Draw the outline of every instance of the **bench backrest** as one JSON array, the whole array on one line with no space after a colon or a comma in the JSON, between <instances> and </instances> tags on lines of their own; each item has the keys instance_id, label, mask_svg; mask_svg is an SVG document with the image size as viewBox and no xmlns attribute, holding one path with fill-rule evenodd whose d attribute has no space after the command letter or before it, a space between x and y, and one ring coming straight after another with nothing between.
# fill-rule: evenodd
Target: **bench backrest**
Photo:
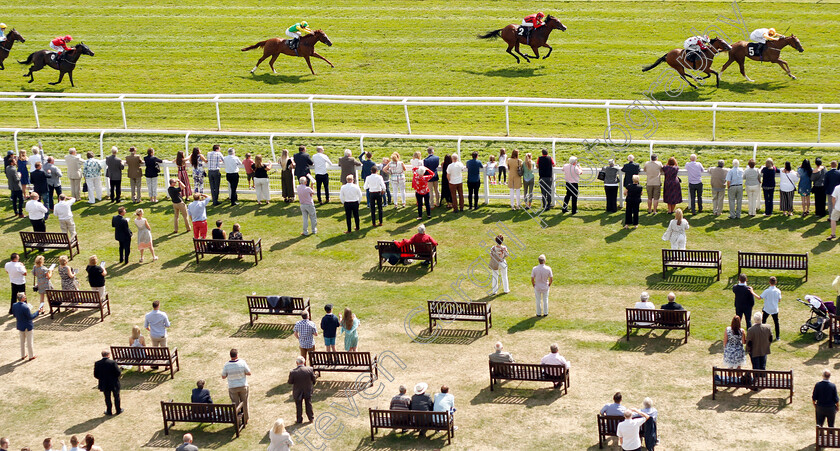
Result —
<instances>
[{"instance_id":1,"label":"bench backrest","mask_svg":"<svg viewBox=\"0 0 840 451\"><path fill-rule=\"evenodd\" d=\"M197 239L193 239L196 252L203 253L215 252L225 250L229 250L246 254L255 252L256 245L254 240L217 240Z\"/></svg>"},{"instance_id":2,"label":"bench backrest","mask_svg":"<svg viewBox=\"0 0 840 451\"><path fill-rule=\"evenodd\" d=\"M21 238L24 243L53 244L58 244L69 245L70 240L67 233L55 232L27 232L21 231L20 234Z\"/></svg>"},{"instance_id":3,"label":"bench backrest","mask_svg":"<svg viewBox=\"0 0 840 451\"><path fill-rule=\"evenodd\" d=\"M373 360L370 352L333 352L311 351L307 354L309 357L311 366L358 366L371 367Z\"/></svg>"},{"instance_id":4,"label":"bench backrest","mask_svg":"<svg viewBox=\"0 0 840 451\"><path fill-rule=\"evenodd\" d=\"M662 249L662 259L666 262L682 262L705 263L718 263L721 259L721 252L717 250L684 250Z\"/></svg>"},{"instance_id":5,"label":"bench backrest","mask_svg":"<svg viewBox=\"0 0 840 451\"><path fill-rule=\"evenodd\" d=\"M597 417L599 436L615 436L616 434L618 424L624 421L624 417L615 415L598 415ZM639 430L640 436L643 436L644 432L644 425L642 425Z\"/></svg>"},{"instance_id":6,"label":"bench backrest","mask_svg":"<svg viewBox=\"0 0 840 451\"><path fill-rule=\"evenodd\" d=\"M448 301L442 301L428 300L428 312L433 315L456 316L485 316L490 308L488 303L484 302L470 302Z\"/></svg>"},{"instance_id":7,"label":"bench backrest","mask_svg":"<svg viewBox=\"0 0 840 451\"><path fill-rule=\"evenodd\" d=\"M249 309L257 308L258 309L271 309L271 307L267 300L267 296L253 296L249 295L247 298ZM302 311L306 309L306 303L304 298L300 297L290 297L293 304L293 311Z\"/></svg>"},{"instance_id":8,"label":"bench backrest","mask_svg":"<svg viewBox=\"0 0 840 451\"><path fill-rule=\"evenodd\" d=\"M112 359L117 360L154 360L158 361L163 360L169 361L171 358L170 349L167 347L139 347L117 346L111 346Z\"/></svg>"},{"instance_id":9,"label":"bench backrest","mask_svg":"<svg viewBox=\"0 0 840 451\"><path fill-rule=\"evenodd\" d=\"M164 418L168 421L184 421L188 422L197 421L208 422L211 417L214 422L227 423L234 423L236 410L234 404L214 404L192 403L181 403L161 401L161 408Z\"/></svg>"},{"instance_id":10,"label":"bench backrest","mask_svg":"<svg viewBox=\"0 0 840 451\"><path fill-rule=\"evenodd\" d=\"M380 253L395 253L399 252L397 245L392 241L378 240L376 246Z\"/></svg>"},{"instance_id":11,"label":"bench backrest","mask_svg":"<svg viewBox=\"0 0 840 451\"><path fill-rule=\"evenodd\" d=\"M47 290L46 295L49 304L54 305L58 303L68 303L91 304L100 304L101 300L99 296L99 292L95 291L57 290Z\"/></svg>"},{"instance_id":12,"label":"bench backrest","mask_svg":"<svg viewBox=\"0 0 840 451\"><path fill-rule=\"evenodd\" d=\"M392 427L405 425L420 426L447 426L449 422L450 417L448 412L415 411L407 410L381 410L369 409L370 421L372 427ZM395 416L399 421L393 421Z\"/></svg>"},{"instance_id":13,"label":"bench backrest","mask_svg":"<svg viewBox=\"0 0 840 451\"><path fill-rule=\"evenodd\" d=\"M816 427L816 445L822 447L840 448L840 428L836 428L822 427L818 425Z\"/></svg>"},{"instance_id":14,"label":"bench backrest","mask_svg":"<svg viewBox=\"0 0 840 451\"><path fill-rule=\"evenodd\" d=\"M496 362L489 362L490 369L494 375L507 375L530 380L539 380L548 377L552 379L565 379L566 367L562 365L549 365L518 363Z\"/></svg>"},{"instance_id":15,"label":"bench backrest","mask_svg":"<svg viewBox=\"0 0 840 451\"><path fill-rule=\"evenodd\" d=\"M416 243L408 245L408 252L419 256L430 257L436 250L436 246L431 243Z\"/></svg>"},{"instance_id":16,"label":"bench backrest","mask_svg":"<svg viewBox=\"0 0 840 451\"><path fill-rule=\"evenodd\" d=\"M713 367L713 378L716 384L719 377L723 384L738 384L739 381L743 381L745 377L749 377L749 379L754 385L758 380L762 388L773 388L788 389L793 387L793 371L760 370L738 369L733 369Z\"/></svg>"},{"instance_id":17,"label":"bench backrest","mask_svg":"<svg viewBox=\"0 0 840 451\"><path fill-rule=\"evenodd\" d=\"M738 256L739 266L743 268L762 268L769 267L781 269L806 269L808 264L808 253L802 254L789 254L767 253L743 252L739 251Z\"/></svg>"},{"instance_id":18,"label":"bench backrest","mask_svg":"<svg viewBox=\"0 0 840 451\"><path fill-rule=\"evenodd\" d=\"M626 308L626 319L628 324L639 323L672 324L686 324L689 312L684 310L641 309L631 308Z\"/></svg>"}]
</instances>

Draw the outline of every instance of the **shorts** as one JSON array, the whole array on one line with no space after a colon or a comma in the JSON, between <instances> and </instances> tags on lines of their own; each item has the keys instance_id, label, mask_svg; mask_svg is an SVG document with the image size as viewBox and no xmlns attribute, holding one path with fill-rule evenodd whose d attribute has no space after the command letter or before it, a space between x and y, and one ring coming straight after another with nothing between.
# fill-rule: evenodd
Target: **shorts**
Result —
<instances>
[{"instance_id":1,"label":"shorts","mask_svg":"<svg viewBox=\"0 0 840 451\"><path fill-rule=\"evenodd\" d=\"M661 189L661 185L646 185L646 191L648 200L649 199L657 199L657 201L660 197Z\"/></svg>"},{"instance_id":2,"label":"shorts","mask_svg":"<svg viewBox=\"0 0 840 451\"><path fill-rule=\"evenodd\" d=\"M830 216L830 220L835 221L840 221L840 210L834 209L832 209Z\"/></svg>"},{"instance_id":3,"label":"shorts","mask_svg":"<svg viewBox=\"0 0 840 451\"><path fill-rule=\"evenodd\" d=\"M325 346L334 346L336 342L336 338L334 337L330 338L324 337L324 340Z\"/></svg>"}]
</instances>

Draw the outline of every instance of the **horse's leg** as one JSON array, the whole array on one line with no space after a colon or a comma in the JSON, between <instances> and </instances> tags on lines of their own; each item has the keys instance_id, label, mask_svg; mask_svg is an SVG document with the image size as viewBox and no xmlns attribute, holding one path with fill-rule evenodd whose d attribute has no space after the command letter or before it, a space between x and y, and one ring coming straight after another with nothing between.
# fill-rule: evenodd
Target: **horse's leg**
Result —
<instances>
[{"instance_id":1,"label":"horse's leg","mask_svg":"<svg viewBox=\"0 0 840 451\"><path fill-rule=\"evenodd\" d=\"M736 61L739 65L740 71L747 81L751 82L755 81L746 75L745 70L745 63L744 65L745 60L743 59L741 59Z\"/></svg>"},{"instance_id":2,"label":"horse's leg","mask_svg":"<svg viewBox=\"0 0 840 451\"><path fill-rule=\"evenodd\" d=\"M0 70L4 70L5 69L4 66L3 61L0 61Z\"/></svg>"},{"instance_id":3,"label":"horse's leg","mask_svg":"<svg viewBox=\"0 0 840 451\"><path fill-rule=\"evenodd\" d=\"M539 47L531 45L533 46L531 46L533 53L534 51L534 55L532 58L538 59L540 58L538 48Z\"/></svg>"},{"instance_id":4,"label":"horse's leg","mask_svg":"<svg viewBox=\"0 0 840 451\"><path fill-rule=\"evenodd\" d=\"M274 74L277 74L277 72L274 67L274 64L277 59L279 55L280 54L274 54L269 62L269 65L271 69Z\"/></svg>"},{"instance_id":5,"label":"horse's leg","mask_svg":"<svg viewBox=\"0 0 840 451\"><path fill-rule=\"evenodd\" d=\"M695 89L697 89L697 87L690 82L686 76L685 70L680 65L677 69L677 71L680 75L681 78L688 83L688 85ZM694 78L693 75L692 78Z\"/></svg>"},{"instance_id":6,"label":"horse's leg","mask_svg":"<svg viewBox=\"0 0 840 451\"><path fill-rule=\"evenodd\" d=\"M250 72L252 74L255 72L258 67L269 55L265 54L258 60L258 61Z\"/></svg>"},{"instance_id":7,"label":"horse's leg","mask_svg":"<svg viewBox=\"0 0 840 451\"><path fill-rule=\"evenodd\" d=\"M57 82L49 82L48 84L52 85L56 85L60 83L63 79L65 73L64 71L60 71L60 73L59 78ZM72 86L72 81L71 84Z\"/></svg>"},{"instance_id":8,"label":"horse's leg","mask_svg":"<svg viewBox=\"0 0 840 451\"><path fill-rule=\"evenodd\" d=\"M716 87L719 87L720 77L719 78L719 73L711 69L707 69L710 71L705 78L709 78L712 74L714 74L716 78Z\"/></svg>"},{"instance_id":9,"label":"horse's leg","mask_svg":"<svg viewBox=\"0 0 840 451\"><path fill-rule=\"evenodd\" d=\"M73 74L72 76L73 72L72 70L67 73L71 84L71 87L74 87Z\"/></svg>"},{"instance_id":10,"label":"horse's leg","mask_svg":"<svg viewBox=\"0 0 840 451\"><path fill-rule=\"evenodd\" d=\"M510 43L506 51L508 53L515 58L517 63L519 64L520 63L520 59L512 52L512 50L514 46L511 44Z\"/></svg>"},{"instance_id":11,"label":"horse's leg","mask_svg":"<svg viewBox=\"0 0 840 451\"><path fill-rule=\"evenodd\" d=\"M310 57L308 55L304 55L303 57L306 61L308 66L309 67L312 74L313 75L315 75L315 73L311 65Z\"/></svg>"},{"instance_id":12,"label":"horse's leg","mask_svg":"<svg viewBox=\"0 0 840 451\"><path fill-rule=\"evenodd\" d=\"M335 67L331 62L322 56L318 54L319 53L313 51L312 56L319 58L325 61L326 62L333 68Z\"/></svg>"},{"instance_id":13,"label":"horse's leg","mask_svg":"<svg viewBox=\"0 0 840 451\"><path fill-rule=\"evenodd\" d=\"M776 61L780 66L786 73L790 77L795 80L796 78L791 72L788 64L785 60L779 59Z\"/></svg>"},{"instance_id":14,"label":"horse's leg","mask_svg":"<svg viewBox=\"0 0 840 451\"><path fill-rule=\"evenodd\" d=\"M543 59L547 59L550 55L552 53L553 49L551 46L546 43L547 44L543 44L543 47L547 47L549 50L547 54L543 57Z\"/></svg>"},{"instance_id":15,"label":"horse's leg","mask_svg":"<svg viewBox=\"0 0 840 451\"><path fill-rule=\"evenodd\" d=\"M720 73L722 74L731 64L734 60L734 58L730 57L728 61L722 66Z\"/></svg>"},{"instance_id":16,"label":"horse's leg","mask_svg":"<svg viewBox=\"0 0 840 451\"><path fill-rule=\"evenodd\" d=\"M519 44L518 41L515 45L515 50L517 54L523 57L526 61L526 62L530 62L530 58L522 53L521 52L519 46Z\"/></svg>"}]
</instances>

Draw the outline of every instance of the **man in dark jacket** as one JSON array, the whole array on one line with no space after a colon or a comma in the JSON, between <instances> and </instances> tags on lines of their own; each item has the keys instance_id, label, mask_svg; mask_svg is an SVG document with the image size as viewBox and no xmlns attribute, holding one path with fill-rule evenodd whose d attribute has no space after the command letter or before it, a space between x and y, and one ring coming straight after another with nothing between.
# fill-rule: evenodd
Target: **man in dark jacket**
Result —
<instances>
[{"instance_id":1,"label":"man in dark jacket","mask_svg":"<svg viewBox=\"0 0 840 451\"><path fill-rule=\"evenodd\" d=\"M753 288L747 285L747 278L745 274L739 274L739 283L735 285L732 289L735 296L734 304L735 308L735 314L740 317L743 315L747 324L746 329L749 329L752 325L752 310L756 298L760 297L753 290Z\"/></svg>"},{"instance_id":2,"label":"man in dark jacket","mask_svg":"<svg viewBox=\"0 0 840 451\"><path fill-rule=\"evenodd\" d=\"M750 357L753 369L762 370L766 370L767 355L771 354L770 346L773 340L773 335L770 326L762 323L762 312L756 312L753 316L753 326L747 329L746 340L746 351Z\"/></svg>"},{"instance_id":3,"label":"man in dark jacket","mask_svg":"<svg viewBox=\"0 0 840 451\"><path fill-rule=\"evenodd\" d=\"M209 390L204 388L205 384L205 380L201 380L197 381L197 388L192 390L191 399L191 403L201 403L212 404L213 402Z\"/></svg>"},{"instance_id":4,"label":"man in dark jacket","mask_svg":"<svg viewBox=\"0 0 840 451\"><path fill-rule=\"evenodd\" d=\"M434 402L430 396L426 392L428 385L422 382L415 385L414 395L411 397L410 406L410 410L417 411L434 411ZM426 434L426 429L420 429L419 436L424 438Z\"/></svg>"},{"instance_id":5,"label":"man in dark jacket","mask_svg":"<svg viewBox=\"0 0 840 451\"><path fill-rule=\"evenodd\" d=\"M294 171L295 179L297 180L301 177L307 176L310 172L310 167L314 165L314 163L309 155L306 151L306 146L299 146L298 153L293 156L295 167Z\"/></svg>"},{"instance_id":6,"label":"man in dark jacket","mask_svg":"<svg viewBox=\"0 0 840 451\"><path fill-rule=\"evenodd\" d=\"M36 168L30 174L30 181L33 186L33 190L39 195L41 203L42 203L49 208L49 191L47 175L43 170L41 162L36 162L34 167ZM48 211L44 219L47 219L49 215L49 211Z\"/></svg>"},{"instance_id":7,"label":"man in dark jacket","mask_svg":"<svg viewBox=\"0 0 840 451\"><path fill-rule=\"evenodd\" d=\"M634 162L634 156L629 154L628 158L628 162L622 167L621 172L624 174L623 179L623 183L624 189L633 184L632 179L633 175L638 175L640 171L640 167L639 164Z\"/></svg>"},{"instance_id":8,"label":"man in dark jacket","mask_svg":"<svg viewBox=\"0 0 840 451\"><path fill-rule=\"evenodd\" d=\"M824 182L825 192L827 194L828 204L829 210L833 209L834 205L834 201L831 194L836 186L840 185L840 170L838 170L838 161L831 161L830 164L831 169L827 171Z\"/></svg>"},{"instance_id":9,"label":"man in dark jacket","mask_svg":"<svg viewBox=\"0 0 840 451\"><path fill-rule=\"evenodd\" d=\"M538 169L539 181L542 197L543 210L550 210L552 204L554 199L553 192L554 192L553 169L555 165L552 157L548 156L548 152L547 149L542 149L542 154L538 159L537 163Z\"/></svg>"},{"instance_id":10,"label":"man in dark jacket","mask_svg":"<svg viewBox=\"0 0 840 451\"><path fill-rule=\"evenodd\" d=\"M120 406L120 378L122 370L116 362L110 358L111 353L107 350L102 350L102 359L96 362L94 366L94 376L98 381L98 389L103 392L105 397L106 411L104 414L109 416L113 414L111 396L113 393L113 403L116 408L116 415L123 412Z\"/></svg>"},{"instance_id":11,"label":"man in dark jacket","mask_svg":"<svg viewBox=\"0 0 840 451\"><path fill-rule=\"evenodd\" d=\"M30 361L35 359L33 334L34 326L33 320L43 312L43 308L40 308L37 312L33 314L27 301L25 293L17 293L17 301L12 307L12 313L16 320L16 329L19 331L21 352L21 360L25 360L28 356ZM28 350L28 354L25 354L26 350Z\"/></svg>"},{"instance_id":12,"label":"man in dark jacket","mask_svg":"<svg viewBox=\"0 0 840 451\"><path fill-rule=\"evenodd\" d=\"M119 263L123 263L128 264L131 244L131 240L133 233L130 229L128 221L125 217L126 211L124 207L118 207L118 214L112 218L112 226L115 230L115 238L119 243Z\"/></svg>"},{"instance_id":13,"label":"man in dark jacket","mask_svg":"<svg viewBox=\"0 0 840 451\"><path fill-rule=\"evenodd\" d=\"M111 148L112 155L106 157L106 176L109 180L110 186L110 202L120 202L121 196L121 185L122 171L124 168L124 162L117 156L118 150L116 146Z\"/></svg>"},{"instance_id":14,"label":"man in dark jacket","mask_svg":"<svg viewBox=\"0 0 840 451\"><path fill-rule=\"evenodd\" d=\"M428 156L423 161L423 166L427 168L434 173L433 177L428 182L430 190L432 203L434 207L440 207L440 196L438 187L439 181L438 168L440 164L440 158L434 154L434 147L427 147Z\"/></svg>"},{"instance_id":15,"label":"man in dark jacket","mask_svg":"<svg viewBox=\"0 0 840 451\"><path fill-rule=\"evenodd\" d=\"M814 388L812 394L812 401L815 407L816 421L818 426L822 426L827 419L829 429L833 428L835 420L836 413L840 407L840 401L835 384L830 381L831 373L827 368L823 372L823 380L817 383Z\"/></svg>"},{"instance_id":16,"label":"man in dark jacket","mask_svg":"<svg viewBox=\"0 0 840 451\"><path fill-rule=\"evenodd\" d=\"M304 402L308 419L310 423L314 421L314 415L311 400L314 385L316 381L316 376L312 368L305 366L305 359L301 356L296 357L296 368L290 371L288 383L293 385L293 396L296 408L296 424L302 423L302 409Z\"/></svg>"}]
</instances>

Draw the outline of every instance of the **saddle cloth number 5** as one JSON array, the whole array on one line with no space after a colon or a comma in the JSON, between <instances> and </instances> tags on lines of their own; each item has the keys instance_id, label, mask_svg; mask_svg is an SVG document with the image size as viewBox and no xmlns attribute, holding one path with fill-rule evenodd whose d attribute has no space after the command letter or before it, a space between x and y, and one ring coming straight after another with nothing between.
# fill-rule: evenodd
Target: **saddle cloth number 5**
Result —
<instances>
[{"instance_id":1,"label":"saddle cloth number 5","mask_svg":"<svg viewBox=\"0 0 840 451\"><path fill-rule=\"evenodd\" d=\"M755 49L754 47L750 47L748 48L749 56L755 56L754 53L755 53Z\"/></svg>"}]
</instances>

